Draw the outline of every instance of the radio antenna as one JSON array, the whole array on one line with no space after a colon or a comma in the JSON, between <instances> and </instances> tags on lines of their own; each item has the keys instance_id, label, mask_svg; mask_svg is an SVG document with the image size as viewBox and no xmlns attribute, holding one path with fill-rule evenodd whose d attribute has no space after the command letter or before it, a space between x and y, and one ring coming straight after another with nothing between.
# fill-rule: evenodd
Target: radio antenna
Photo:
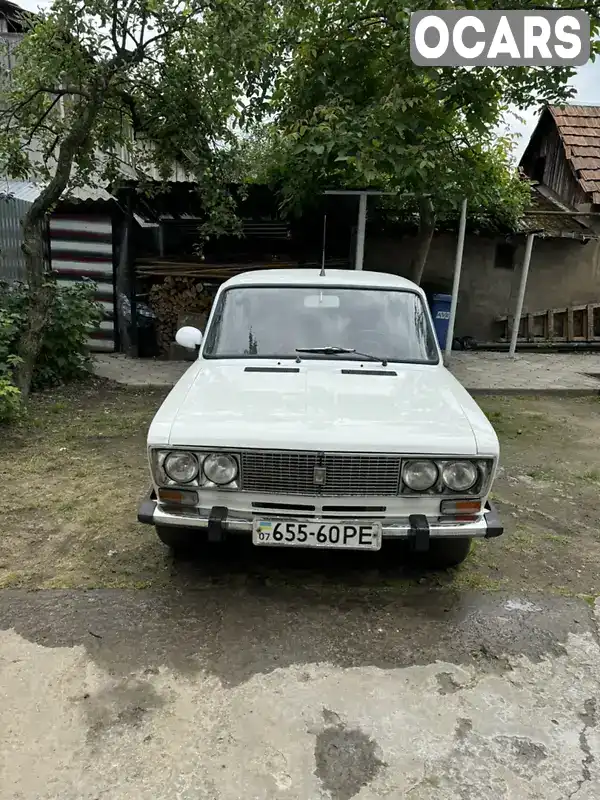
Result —
<instances>
[{"instance_id":1,"label":"radio antenna","mask_svg":"<svg viewBox=\"0 0 600 800\"><path fill-rule=\"evenodd\" d=\"M326 239L327 215L324 213L323 230L322 255L322 259L320 277L324 277L326 275L325 270Z\"/></svg>"}]
</instances>

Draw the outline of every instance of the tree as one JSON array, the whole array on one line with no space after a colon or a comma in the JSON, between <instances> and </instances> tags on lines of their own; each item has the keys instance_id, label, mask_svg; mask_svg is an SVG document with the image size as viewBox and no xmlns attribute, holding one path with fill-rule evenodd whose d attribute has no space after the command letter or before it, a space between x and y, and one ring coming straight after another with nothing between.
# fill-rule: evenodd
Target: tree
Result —
<instances>
[{"instance_id":1,"label":"tree","mask_svg":"<svg viewBox=\"0 0 600 800\"><path fill-rule=\"evenodd\" d=\"M51 306L54 285L45 272L42 230L46 216L70 187L85 183L112 182L123 176L124 161L132 161L143 174L151 166L167 179L176 160L199 180L207 208L222 215L232 212L223 188L230 177L236 138L231 121L243 124L252 119L254 100L263 94L270 80L272 9L266 0L56 0L48 14L38 19L17 50L18 65L0 90L0 173L17 178L42 178L44 187L23 221L23 242L29 291L28 323L20 344L17 381L23 395L27 395L43 329Z\"/></svg>"},{"instance_id":2,"label":"tree","mask_svg":"<svg viewBox=\"0 0 600 800\"><path fill-rule=\"evenodd\" d=\"M393 0L333 0L317 5L307 1L290 0L284 20L288 56L272 100L277 155L275 170L284 184L287 198L297 202L332 184L354 188L375 186L411 196L412 204L402 197L401 207L419 211L419 240L411 271L413 279L420 283L438 215L457 209L465 195L478 213L495 214L506 221L517 220L530 194L512 166L509 140L496 138L495 130L511 103L521 110L541 101L560 103L570 99L574 90L566 84L575 71L569 68L421 68L411 62L409 48L410 11L424 8L421 0L409 0L401 5ZM507 1L481 0L463 3L465 8L523 8L522 0ZM455 4L443 1L427 3L429 8L449 8ZM549 7L574 7L570 0L545 4ZM596 3L590 3L596 30L599 24Z\"/></svg>"}]
</instances>

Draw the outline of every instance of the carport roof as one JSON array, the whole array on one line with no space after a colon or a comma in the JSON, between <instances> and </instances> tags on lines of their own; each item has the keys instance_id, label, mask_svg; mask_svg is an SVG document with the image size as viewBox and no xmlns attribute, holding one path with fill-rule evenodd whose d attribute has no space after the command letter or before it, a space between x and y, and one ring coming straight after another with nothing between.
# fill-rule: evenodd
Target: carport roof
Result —
<instances>
[{"instance_id":1,"label":"carport roof","mask_svg":"<svg viewBox=\"0 0 600 800\"><path fill-rule=\"evenodd\" d=\"M30 181L19 181L6 178L0 178L0 198L4 197L10 199L20 200L29 203L33 203L43 189L43 184ZM72 188L67 195L61 199L73 202L108 202L115 199L114 196L104 189L99 187L88 186Z\"/></svg>"},{"instance_id":2,"label":"carport roof","mask_svg":"<svg viewBox=\"0 0 600 800\"><path fill-rule=\"evenodd\" d=\"M600 217L588 217L579 215L576 209L560 201L548 187L539 184L531 188L531 203L519 226L519 232L527 234L534 233L541 238L567 238L585 241L600 238L599 233L592 227L594 218L600 220Z\"/></svg>"}]
</instances>

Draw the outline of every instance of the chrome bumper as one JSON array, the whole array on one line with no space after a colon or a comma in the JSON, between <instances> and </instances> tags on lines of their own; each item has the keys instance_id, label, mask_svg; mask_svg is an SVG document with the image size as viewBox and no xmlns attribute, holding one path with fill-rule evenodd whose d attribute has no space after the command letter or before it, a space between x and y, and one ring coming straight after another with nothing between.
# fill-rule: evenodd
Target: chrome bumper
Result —
<instances>
[{"instance_id":1,"label":"chrome bumper","mask_svg":"<svg viewBox=\"0 0 600 800\"><path fill-rule=\"evenodd\" d=\"M383 538L411 539L416 537L435 538L465 537L470 538L495 538L504 532L497 513L492 503L487 503L485 511L474 520L463 522L455 520L443 520L416 515L401 519L377 519L372 522L381 522ZM176 513L163 509L150 494L142 503L138 511L138 521L147 524L201 529L209 531L209 539L220 540L226 533L252 533L253 520L229 516L228 511L225 507L214 507L208 514L197 509L181 510ZM310 518L311 521L321 521L335 524L338 520ZM273 520L278 519L284 521L290 517L278 518L274 515ZM363 523L369 521L361 519Z\"/></svg>"}]
</instances>

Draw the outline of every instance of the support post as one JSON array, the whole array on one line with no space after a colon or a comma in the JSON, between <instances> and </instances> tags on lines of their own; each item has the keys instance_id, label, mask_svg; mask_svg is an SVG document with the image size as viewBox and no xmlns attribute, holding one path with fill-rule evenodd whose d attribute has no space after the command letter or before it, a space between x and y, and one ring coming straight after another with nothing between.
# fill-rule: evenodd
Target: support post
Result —
<instances>
[{"instance_id":1,"label":"support post","mask_svg":"<svg viewBox=\"0 0 600 800\"><path fill-rule=\"evenodd\" d=\"M509 350L509 357L514 357L515 353L519 330L524 300L533 245L535 234L529 234L527 238L522 270L518 297L514 317Z\"/></svg>"},{"instance_id":2,"label":"support post","mask_svg":"<svg viewBox=\"0 0 600 800\"><path fill-rule=\"evenodd\" d=\"M363 270L365 238L366 224L367 200L367 195L365 191L359 195L359 203L358 220L356 244L355 265L355 270Z\"/></svg>"},{"instance_id":3,"label":"support post","mask_svg":"<svg viewBox=\"0 0 600 800\"><path fill-rule=\"evenodd\" d=\"M133 237L133 198L134 190L130 188L127 195L126 214L126 265L128 280L128 287L130 306L131 319L130 340L130 350L129 355L137 358L139 354L138 341L138 327L136 285L136 274L134 258Z\"/></svg>"},{"instance_id":4,"label":"support post","mask_svg":"<svg viewBox=\"0 0 600 800\"><path fill-rule=\"evenodd\" d=\"M467 203L466 198L462 202L458 239L455 262L450 316L445 347L445 360L446 364L450 361L453 339L460 281L462 266L466 227Z\"/></svg>"}]
</instances>

